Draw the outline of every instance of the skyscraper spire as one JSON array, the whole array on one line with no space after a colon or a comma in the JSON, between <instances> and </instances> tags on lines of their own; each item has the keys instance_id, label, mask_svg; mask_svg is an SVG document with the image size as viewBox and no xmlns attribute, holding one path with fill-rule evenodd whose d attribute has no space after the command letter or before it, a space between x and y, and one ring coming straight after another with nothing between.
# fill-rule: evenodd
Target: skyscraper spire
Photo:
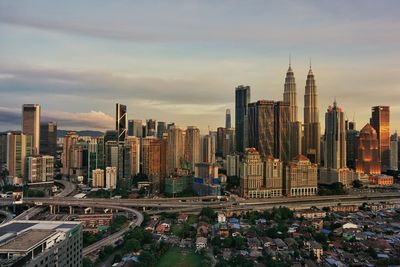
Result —
<instances>
[{"instance_id":1,"label":"skyscraper spire","mask_svg":"<svg viewBox=\"0 0 400 267\"><path fill-rule=\"evenodd\" d=\"M319 116L318 101L317 88L313 73L311 67L311 58L310 60L310 68L307 77L305 89L304 102L304 140L303 153L308 156L313 163L319 163L320 159L320 129Z\"/></svg>"},{"instance_id":2,"label":"skyscraper spire","mask_svg":"<svg viewBox=\"0 0 400 267\"><path fill-rule=\"evenodd\" d=\"M297 114L298 112L297 101L296 86L295 79L293 71L291 67L291 57L289 54L289 66L286 75L284 87L283 101L289 103L290 107L290 122L298 121L297 120Z\"/></svg>"}]
</instances>

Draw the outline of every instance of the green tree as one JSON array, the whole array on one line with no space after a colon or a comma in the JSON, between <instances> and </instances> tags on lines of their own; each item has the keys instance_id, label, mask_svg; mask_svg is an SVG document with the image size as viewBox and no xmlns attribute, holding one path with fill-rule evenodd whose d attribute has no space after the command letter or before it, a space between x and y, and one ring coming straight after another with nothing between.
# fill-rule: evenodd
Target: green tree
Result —
<instances>
[{"instance_id":1,"label":"green tree","mask_svg":"<svg viewBox=\"0 0 400 267\"><path fill-rule=\"evenodd\" d=\"M156 260L151 253L147 251L143 251L139 256L139 262L141 266L152 267L150 266L155 266L156 262Z\"/></svg>"},{"instance_id":2,"label":"green tree","mask_svg":"<svg viewBox=\"0 0 400 267\"><path fill-rule=\"evenodd\" d=\"M95 266L93 262L87 257L83 257L82 262L83 267L93 267Z\"/></svg>"},{"instance_id":3,"label":"green tree","mask_svg":"<svg viewBox=\"0 0 400 267\"><path fill-rule=\"evenodd\" d=\"M134 251L135 252L139 251L141 247L140 242L136 239L132 238L125 241L124 248L125 251L128 252Z\"/></svg>"},{"instance_id":4,"label":"green tree","mask_svg":"<svg viewBox=\"0 0 400 267\"><path fill-rule=\"evenodd\" d=\"M211 208L209 207L205 207L201 209L200 216L203 216L209 218L211 220L215 219L216 215L215 211Z\"/></svg>"}]
</instances>

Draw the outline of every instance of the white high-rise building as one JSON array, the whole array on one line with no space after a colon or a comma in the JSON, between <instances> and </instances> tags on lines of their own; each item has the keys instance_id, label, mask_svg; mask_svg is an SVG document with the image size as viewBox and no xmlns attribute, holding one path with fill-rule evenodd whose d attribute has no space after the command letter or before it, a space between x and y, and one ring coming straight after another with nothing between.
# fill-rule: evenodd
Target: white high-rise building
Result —
<instances>
[{"instance_id":1,"label":"white high-rise building","mask_svg":"<svg viewBox=\"0 0 400 267\"><path fill-rule=\"evenodd\" d=\"M104 178L104 170L100 169L96 169L92 171L92 186L98 188L103 188L105 187Z\"/></svg>"},{"instance_id":2,"label":"white high-rise building","mask_svg":"<svg viewBox=\"0 0 400 267\"><path fill-rule=\"evenodd\" d=\"M27 173L25 173L25 175L29 183L33 183L46 182L53 181L54 175L54 158L53 156L45 155L39 155L35 156L31 156L27 158Z\"/></svg>"},{"instance_id":3,"label":"white high-rise building","mask_svg":"<svg viewBox=\"0 0 400 267\"><path fill-rule=\"evenodd\" d=\"M109 189L114 189L116 188L117 180L117 168L115 167L106 167L106 188Z\"/></svg>"}]
</instances>

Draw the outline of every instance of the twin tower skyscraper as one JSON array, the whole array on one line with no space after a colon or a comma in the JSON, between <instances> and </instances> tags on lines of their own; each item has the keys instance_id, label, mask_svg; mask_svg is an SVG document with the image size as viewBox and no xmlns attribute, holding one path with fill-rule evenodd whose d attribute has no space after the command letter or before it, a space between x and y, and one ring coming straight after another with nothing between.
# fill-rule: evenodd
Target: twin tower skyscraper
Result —
<instances>
[{"instance_id":1,"label":"twin tower skyscraper","mask_svg":"<svg viewBox=\"0 0 400 267\"><path fill-rule=\"evenodd\" d=\"M302 124L298 118L297 91L295 77L290 63L286 74L283 97L283 101L272 101L260 100L250 104L250 86L238 86L236 89L235 113L236 145L238 152L244 152L247 147L254 147L264 156L273 156L285 162L290 161L299 154L307 156L311 162L319 164L320 160L320 129L317 88L313 73L310 64L310 68L307 77L304 98L304 123Z\"/></svg>"},{"instance_id":2,"label":"twin tower skyscraper","mask_svg":"<svg viewBox=\"0 0 400 267\"><path fill-rule=\"evenodd\" d=\"M316 82L312 71L311 64L308 73L305 87L304 102L304 114L303 135L301 129L301 123L298 119L298 110L297 101L296 84L293 70L290 63L286 74L283 98L284 102L288 103L290 112L289 118L291 131L291 135L290 139L292 150L297 146L298 152L308 157L311 162L319 164L320 160L320 134L321 132L319 118L318 99Z\"/></svg>"}]
</instances>

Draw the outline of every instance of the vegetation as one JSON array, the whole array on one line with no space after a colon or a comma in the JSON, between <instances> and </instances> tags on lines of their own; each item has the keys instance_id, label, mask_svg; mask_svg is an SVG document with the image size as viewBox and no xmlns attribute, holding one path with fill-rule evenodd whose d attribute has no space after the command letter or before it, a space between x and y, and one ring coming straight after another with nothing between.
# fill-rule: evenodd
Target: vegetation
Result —
<instances>
[{"instance_id":1,"label":"vegetation","mask_svg":"<svg viewBox=\"0 0 400 267\"><path fill-rule=\"evenodd\" d=\"M227 179L226 189L227 191L231 191L237 189L240 185L240 178L237 176L228 176Z\"/></svg>"},{"instance_id":2,"label":"vegetation","mask_svg":"<svg viewBox=\"0 0 400 267\"><path fill-rule=\"evenodd\" d=\"M318 194L322 196L331 195L343 195L348 194L348 193L343 184L339 182L328 185L320 185L319 187Z\"/></svg>"},{"instance_id":3,"label":"vegetation","mask_svg":"<svg viewBox=\"0 0 400 267\"><path fill-rule=\"evenodd\" d=\"M93 267L95 266L93 262L87 257L83 257L82 262L83 267Z\"/></svg>"},{"instance_id":4,"label":"vegetation","mask_svg":"<svg viewBox=\"0 0 400 267\"><path fill-rule=\"evenodd\" d=\"M203 262L202 261L204 257L198 254L194 253L194 251L192 250L184 250L177 248L171 248L161 257L158 264L157 263L157 267L184 267L189 266L198 267L203 266Z\"/></svg>"}]
</instances>

